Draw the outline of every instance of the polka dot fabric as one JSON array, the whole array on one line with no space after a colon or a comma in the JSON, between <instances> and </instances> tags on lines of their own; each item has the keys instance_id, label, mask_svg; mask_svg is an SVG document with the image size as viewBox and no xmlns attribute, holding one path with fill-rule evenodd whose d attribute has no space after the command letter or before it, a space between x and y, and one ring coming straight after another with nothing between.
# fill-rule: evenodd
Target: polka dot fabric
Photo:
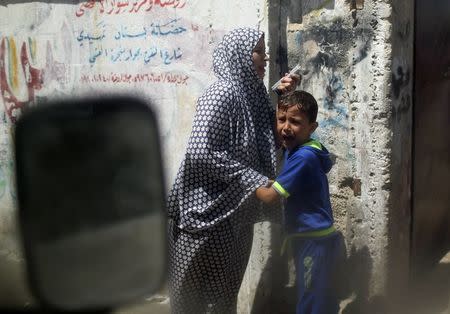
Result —
<instances>
[{"instance_id":1,"label":"polka dot fabric","mask_svg":"<svg viewBox=\"0 0 450 314\"><path fill-rule=\"evenodd\" d=\"M168 198L168 208L171 225L169 233L170 243L169 288L173 313L235 313L237 295L251 248L252 238L252 226L256 221L266 220L268 215L275 214L277 219L277 212L263 208L254 195L256 188L267 183L268 178L275 178L275 152L273 132L274 115L265 86L257 74L253 64L252 51L264 33L250 28L240 28L229 32L215 50L213 56L213 69L217 79L198 100L192 130L185 155Z\"/></svg>"},{"instance_id":2,"label":"polka dot fabric","mask_svg":"<svg viewBox=\"0 0 450 314\"><path fill-rule=\"evenodd\" d=\"M252 228L235 229L230 222L226 221L206 231L201 231L197 233L186 233L172 224L169 229L172 235L170 245L170 258L172 263L169 268L169 288L172 313L200 314L205 313L221 313L225 314L236 313L237 296L250 254L253 235Z\"/></svg>"}]
</instances>

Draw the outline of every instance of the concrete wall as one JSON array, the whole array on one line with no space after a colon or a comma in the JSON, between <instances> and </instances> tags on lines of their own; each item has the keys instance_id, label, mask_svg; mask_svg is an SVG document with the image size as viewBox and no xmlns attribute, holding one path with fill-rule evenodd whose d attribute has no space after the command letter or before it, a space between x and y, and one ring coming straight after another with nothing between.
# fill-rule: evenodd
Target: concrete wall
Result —
<instances>
[{"instance_id":1,"label":"concrete wall","mask_svg":"<svg viewBox=\"0 0 450 314\"><path fill-rule=\"evenodd\" d=\"M314 94L319 104L319 128L315 134L333 154L335 164L329 176L332 199L337 227L343 232L347 240L350 269L348 274L354 293L346 308L348 313L366 313L365 308L382 308L391 281L405 282L409 244L411 168L411 117L413 1L366 0L246 1L125 1L123 6L114 5L115 1L91 2L55 0L50 4L14 0L0 6L0 76L2 121L0 127L0 253L16 260L21 259L14 219L15 195L12 182L11 127L21 108L33 105L45 99L98 92L130 92L154 101L162 132L168 183L172 181L184 150L191 125L196 98L211 81L210 65L212 48L226 31L237 26L256 26L267 32L271 61L267 82L272 82L298 62L304 70L302 88ZM254 248L239 298L239 313L284 313L283 307L292 302L293 284L288 261L277 258L280 241L280 230L275 226L261 224L256 226Z\"/></svg>"},{"instance_id":2,"label":"concrete wall","mask_svg":"<svg viewBox=\"0 0 450 314\"><path fill-rule=\"evenodd\" d=\"M184 152L191 126L196 99L211 81L211 55L214 47L226 31L239 26L251 26L267 31L267 8L265 0L245 1L201 1L197 0L83 1L61 0L38 2L14 0L3 0L0 5L0 235L0 254L7 268L15 269L9 282L23 282L19 285L24 291L22 268L17 269L16 264L23 262L15 221L15 191L13 181L13 160L11 152L11 132L15 121L23 109L49 99L104 93L130 93L152 101L159 119L168 185L172 182ZM260 253L255 253L255 261L247 278L241 297L242 302L253 297L251 285L258 285L258 280L251 279L260 267ZM12 295L22 295L16 291L3 294L6 303ZM28 300L28 296L11 302L24 304Z\"/></svg>"},{"instance_id":3,"label":"concrete wall","mask_svg":"<svg viewBox=\"0 0 450 314\"><path fill-rule=\"evenodd\" d=\"M290 69L297 63L301 64L305 72L302 88L312 93L319 102L319 127L315 134L334 155L336 162L329 176L331 193L337 227L345 234L349 258L349 275L353 294L346 313L363 313L368 307L377 308L385 306L391 271L395 267L395 278L405 280L408 273L407 257L409 252L409 229L410 219L412 104L413 2L370 0L349 1L339 0L312 0L286 3L281 9L279 25L287 32L286 40L279 43L279 51L286 52L286 63Z\"/></svg>"}]
</instances>

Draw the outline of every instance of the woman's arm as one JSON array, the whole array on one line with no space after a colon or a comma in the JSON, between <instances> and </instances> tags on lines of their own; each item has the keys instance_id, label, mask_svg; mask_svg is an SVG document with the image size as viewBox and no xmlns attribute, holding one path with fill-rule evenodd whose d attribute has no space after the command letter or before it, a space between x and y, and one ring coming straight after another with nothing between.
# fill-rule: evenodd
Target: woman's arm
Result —
<instances>
[{"instance_id":1,"label":"woman's arm","mask_svg":"<svg viewBox=\"0 0 450 314\"><path fill-rule=\"evenodd\" d=\"M199 98L196 115L187 149L186 157L187 161L191 167L191 171L198 171L203 173L208 177L227 184L240 185L240 189L236 189L236 191L250 189L252 193L257 187L267 183L268 178L254 169L252 165L244 164L238 159L236 159L230 151L234 146L229 139L235 136L229 132L238 132L234 128L230 127L236 120L233 109L234 105L233 92L221 86L217 86L209 91L208 96ZM220 98L220 101L213 100Z\"/></svg>"},{"instance_id":2,"label":"woman's arm","mask_svg":"<svg viewBox=\"0 0 450 314\"><path fill-rule=\"evenodd\" d=\"M263 202L267 204L272 203L279 200L280 196L278 192L271 186L273 182L271 180L267 186L262 186L256 189L256 197Z\"/></svg>"}]
</instances>

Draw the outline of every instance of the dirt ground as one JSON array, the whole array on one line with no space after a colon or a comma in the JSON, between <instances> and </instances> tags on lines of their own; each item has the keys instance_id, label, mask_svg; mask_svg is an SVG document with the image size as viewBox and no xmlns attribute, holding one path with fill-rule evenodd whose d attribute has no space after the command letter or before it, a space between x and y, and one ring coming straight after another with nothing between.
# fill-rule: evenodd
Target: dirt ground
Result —
<instances>
[{"instance_id":1,"label":"dirt ground","mask_svg":"<svg viewBox=\"0 0 450 314\"><path fill-rule=\"evenodd\" d=\"M418 282L413 285L410 292L404 300L390 300L391 306L386 313L386 309L381 310L375 308L362 310L348 307L352 301L351 297L341 303L341 314L368 314L370 313L383 314L450 314L450 251L440 262L435 269L425 276ZM166 296L166 291L162 291L161 293L149 298L142 302L120 308L114 314L170 314L170 309L169 300ZM262 314L278 314L276 313L260 313ZM251 314L249 313L237 313L240 314ZM260 314L258 313L250 313L253 314Z\"/></svg>"},{"instance_id":2,"label":"dirt ground","mask_svg":"<svg viewBox=\"0 0 450 314\"><path fill-rule=\"evenodd\" d=\"M392 300L393 307L388 313L374 309L361 311L357 309L350 310L351 299L342 302L341 314L368 314L372 313L383 314L450 314L450 251L440 262L435 269L421 279L421 281L415 283L407 297L403 300ZM4 254L0 254L0 307L18 308L22 309L33 306L34 301L25 282L24 262L16 259L12 256ZM170 314L170 309L169 300L167 297L167 291L164 289L159 293L138 302L123 306L115 310L113 314ZM266 314L278 314L276 313L263 313ZM238 313L241 314L250 314L248 313Z\"/></svg>"},{"instance_id":3,"label":"dirt ground","mask_svg":"<svg viewBox=\"0 0 450 314\"><path fill-rule=\"evenodd\" d=\"M406 314L450 314L450 252L445 256L443 257L435 269L425 276L411 287L411 292L405 301L403 299L400 310Z\"/></svg>"}]
</instances>

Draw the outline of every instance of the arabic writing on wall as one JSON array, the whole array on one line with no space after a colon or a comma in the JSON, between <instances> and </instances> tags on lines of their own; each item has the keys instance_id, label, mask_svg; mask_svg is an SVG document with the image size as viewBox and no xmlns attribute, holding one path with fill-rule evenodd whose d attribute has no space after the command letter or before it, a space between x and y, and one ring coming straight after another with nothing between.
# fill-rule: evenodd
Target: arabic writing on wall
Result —
<instances>
[{"instance_id":1,"label":"arabic writing on wall","mask_svg":"<svg viewBox=\"0 0 450 314\"><path fill-rule=\"evenodd\" d=\"M162 63L166 65L171 64L173 60L181 59L182 53L180 48L170 50L154 46L147 49L135 48L136 49L130 48L119 47L113 48L94 48L89 57L89 62L92 64L96 62L98 58L103 57L113 62L136 61L143 61L144 65L150 63L155 57L159 59Z\"/></svg>"},{"instance_id":2,"label":"arabic writing on wall","mask_svg":"<svg viewBox=\"0 0 450 314\"><path fill-rule=\"evenodd\" d=\"M141 12L147 12L151 11L155 7L180 9L186 6L186 0L115 0L90 0L80 4L75 14L78 18L82 16L89 10L94 10L101 14L106 14L110 15L115 14L134 13Z\"/></svg>"},{"instance_id":3,"label":"arabic writing on wall","mask_svg":"<svg viewBox=\"0 0 450 314\"><path fill-rule=\"evenodd\" d=\"M170 48L166 48L159 45L147 43L153 38L165 38L168 36L176 36L181 34L187 32L187 28L180 24L181 17L162 22L153 22L148 25L140 27L129 28L123 25L117 26L113 26L102 21L95 26L93 33L86 30L81 30L76 38L82 48L86 42L89 46L89 63L93 65L99 58L103 58L114 63L127 61L134 62L141 62L147 64L156 59L164 65L170 64L175 60L182 58L183 53L180 47ZM167 44L167 41L159 40L161 44ZM108 47L107 43L113 43L113 47Z\"/></svg>"},{"instance_id":4,"label":"arabic writing on wall","mask_svg":"<svg viewBox=\"0 0 450 314\"><path fill-rule=\"evenodd\" d=\"M107 24L102 21L97 24L97 28L101 28L101 32L97 32L97 34L92 34L84 30L81 31L76 40L82 44L86 41L90 42L98 40L102 40L106 38L106 32L111 32L115 40L130 38L148 38L152 36L160 36L177 35L187 31L187 29L181 25L177 25L178 22L180 22L181 18L175 18L168 21L164 23L153 22L148 26L144 26L133 31L134 30L129 31L127 26L120 26L120 29L116 29L112 26Z\"/></svg>"},{"instance_id":5,"label":"arabic writing on wall","mask_svg":"<svg viewBox=\"0 0 450 314\"><path fill-rule=\"evenodd\" d=\"M154 73L152 72L136 74L120 73L114 73L112 72L108 74L101 74L103 73L87 75L89 74L81 75L81 83L87 84L92 83L127 83L129 84L141 82L148 83L158 83L167 84L182 85L186 85L189 78L189 76L183 74L167 73Z\"/></svg>"}]
</instances>

